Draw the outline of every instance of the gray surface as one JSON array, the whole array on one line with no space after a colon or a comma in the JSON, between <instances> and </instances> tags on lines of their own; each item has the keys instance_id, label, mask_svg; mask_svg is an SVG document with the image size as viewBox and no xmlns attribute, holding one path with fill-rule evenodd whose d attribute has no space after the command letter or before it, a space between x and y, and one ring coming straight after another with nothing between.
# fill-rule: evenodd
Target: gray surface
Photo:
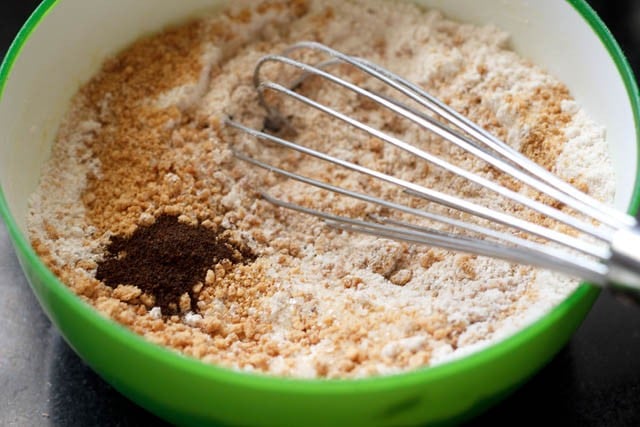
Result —
<instances>
[{"instance_id":1,"label":"gray surface","mask_svg":"<svg viewBox=\"0 0 640 427\"><path fill-rule=\"evenodd\" d=\"M103 381L75 355L40 308L23 274L8 237L5 225L0 221L0 319L3 319L0 329L0 426L116 426L161 425L161 421L125 399Z\"/></svg>"},{"instance_id":2,"label":"gray surface","mask_svg":"<svg viewBox=\"0 0 640 427\"><path fill-rule=\"evenodd\" d=\"M0 341L3 345L0 349L0 402L7 402L7 408L0 412L0 425L14 424L19 425L36 425L47 411L49 381L46 382L46 387L33 387L44 378L49 378L50 364L47 355L51 353L51 348L60 338L42 311L29 309L37 305L35 298L31 292L19 266L9 242L5 226L0 223L0 303L0 319L4 319L0 332Z\"/></svg>"}]
</instances>

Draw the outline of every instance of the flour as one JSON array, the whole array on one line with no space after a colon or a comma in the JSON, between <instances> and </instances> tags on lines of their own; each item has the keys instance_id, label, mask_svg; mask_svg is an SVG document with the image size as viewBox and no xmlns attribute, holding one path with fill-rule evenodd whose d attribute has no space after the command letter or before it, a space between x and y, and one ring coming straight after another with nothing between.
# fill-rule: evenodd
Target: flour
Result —
<instances>
[{"instance_id":1,"label":"flour","mask_svg":"<svg viewBox=\"0 0 640 427\"><path fill-rule=\"evenodd\" d=\"M331 183L442 213L447 209L409 198L398 189L291 152L266 147L221 125L227 116L260 130L266 118L252 85L252 72L259 58L301 40L317 40L339 50L369 59L413 81L535 160L603 201L612 201L614 180L603 128L592 122L559 81L509 50L509 36L493 26L479 27L450 21L436 11L426 11L406 2L316 0L238 3L228 12L211 15L138 42L115 58L81 90L64 123L39 187L32 199L29 226L35 249L66 284L99 310L152 341L209 362L241 370L297 377L360 377L391 374L464 357L509 336L549 312L578 286L577 279L492 259L402 243L330 229L313 217L277 208L256 196L261 189L276 197L332 213L360 218L381 213L379 208L260 171L232 158L230 144L262 159ZM125 302L116 291L95 279L95 269L111 236L132 233L139 225L148 225L161 214L180 216L180 221L222 230L250 247L259 257L251 266L215 265L202 277L197 293L197 311L164 317L150 294ZM441 191L452 191L464 198L538 222L544 218L463 180L290 100L278 100L278 105L290 118L300 143ZM310 79L299 90L389 133L411 142L455 164L528 194L528 189L504 177L455 147L328 83ZM336 70L366 87L379 88L374 81L348 70ZM286 81L291 71L265 68L265 73ZM160 51L172 71L165 75L156 60Z\"/></svg>"}]
</instances>

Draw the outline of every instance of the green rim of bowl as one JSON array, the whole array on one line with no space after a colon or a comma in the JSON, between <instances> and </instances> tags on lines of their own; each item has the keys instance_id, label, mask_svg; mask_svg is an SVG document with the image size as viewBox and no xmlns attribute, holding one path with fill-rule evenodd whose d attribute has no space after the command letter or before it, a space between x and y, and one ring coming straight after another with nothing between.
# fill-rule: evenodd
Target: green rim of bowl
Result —
<instances>
[{"instance_id":1,"label":"green rim of bowl","mask_svg":"<svg viewBox=\"0 0 640 427\"><path fill-rule=\"evenodd\" d=\"M23 260L33 266L35 272L43 278L50 291L57 294L64 302L76 309L99 330L123 342L149 357L181 370L191 372L203 377L207 377L253 388L299 392L304 394L327 393L356 393L361 390L368 392L432 381L472 367L510 352L530 340L566 314L581 300L595 297L598 291L588 284L583 284L564 301L543 317L505 340L470 355L442 364L395 375L360 379L321 379L311 380L279 377L239 372L222 367L206 364L198 360L184 356L148 341L100 314L79 298L68 288L44 265L20 230L8 207L4 194L0 187L0 215L6 224L13 243ZM585 0L566 0L581 15L603 43L622 77L632 106L636 131L636 135L640 135L640 99L633 73L622 51L610 32ZM10 47L0 67L0 101L12 68L27 40L40 23L60 0L44 0L26 22ZM635 176L634 191L628 212L635 215L640 205L640 167Z\"/></svg>"}]
</instances>

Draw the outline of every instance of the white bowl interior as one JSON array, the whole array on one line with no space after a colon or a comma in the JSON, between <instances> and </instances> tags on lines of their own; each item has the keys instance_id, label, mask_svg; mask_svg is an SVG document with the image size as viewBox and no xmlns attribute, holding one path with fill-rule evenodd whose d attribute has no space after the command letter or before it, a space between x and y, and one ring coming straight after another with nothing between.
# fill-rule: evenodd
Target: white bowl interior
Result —
<instances>
[{"instance_id":1,"label":"white bowl interior","mask_svg":"<svg viewBox=\"0 0 640 427\"><path fill-rule=\"evenodd\" d=\"M61 117L68 107L70 98L83 82L96 72L105 57L118 51L138 37L222 3L214 0L135 0L100 0L89 2L82 0L60 0L36 29L25 44L11 71L0 105L0 182L11 210L18 224L25 231L28 197L36 188L41 168L47 157ZM441 9L450 17L475 23L491 23L511 33L514 48L523 55L548 70L568 85L573 94L595 120L606 126L609 144L617 176L615 205L623 210L627 208L633 189L637 155L637 141L630 99L615 64L604 45L586 22L568 2L552 1L532 2L528 0L423 0L419 3Z\"/></svg>"}]
</instances>

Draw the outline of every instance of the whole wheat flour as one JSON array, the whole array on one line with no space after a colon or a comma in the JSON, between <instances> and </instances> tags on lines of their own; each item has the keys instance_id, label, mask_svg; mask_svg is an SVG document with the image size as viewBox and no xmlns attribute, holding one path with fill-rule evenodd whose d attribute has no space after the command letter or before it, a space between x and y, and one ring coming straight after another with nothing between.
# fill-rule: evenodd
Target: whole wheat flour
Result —
<instances>
[{"instance_id":1,"label":"whole wheat flour","mask_svg":"<svg viewBox=\"0 0 640 427\"><path fill-rule=\"evenodd\" d=\"M381 209L262 172L232 158L230 143L267 161L360 191L373 191L391 200L404 197L398 190L290 152L260 146L254 139L228 130L221 122L228 116L260 130L266 122L251 81L256 60L300 40L316 40L342 51L372 60L418 84L538 162L603 201L613 199L613 179L603 128L592 122L571 97L562 83L509 50L509 36L495 27L457 23L409 3L356 0L248 1L140 40L106 62L101 71L79 90L61 128L39 187L31 200L29 227L34 248L61 280L99 311L151 341L203 360L240 370L299 377L359 377L394 373L451 360L496 342L542 316L574 290L578 281L561 275L491 259L333 230L312 217L280 209L259 198L256 191L265 190L276 197L338 214L361 217ZM547 220L335 121L315 111L273 99L290 117L297 141L413 181L548 224ZM500 181L518 191L529 191L461 152L347 92L330 89L328 83L309 78L299 89L391 134L396 135L483 176ZM199 263L184 271L172 260L170 235L183 235L181 223L197 238L221 239L230 254L239 246L252 254L247 263L212 257L208 267ZM181 294L153 293L157 286L119 273L116 284L107 280L109 271L123 273L117 263L141 248L126 250L139 241L162 246L146 268L167 264ZM157 219L180 232L152 234ZM339 70L364 86L376 84L350 70ZM427 207L427 202L412 200L415 207Z\"/></svg>"}]
</instances>

